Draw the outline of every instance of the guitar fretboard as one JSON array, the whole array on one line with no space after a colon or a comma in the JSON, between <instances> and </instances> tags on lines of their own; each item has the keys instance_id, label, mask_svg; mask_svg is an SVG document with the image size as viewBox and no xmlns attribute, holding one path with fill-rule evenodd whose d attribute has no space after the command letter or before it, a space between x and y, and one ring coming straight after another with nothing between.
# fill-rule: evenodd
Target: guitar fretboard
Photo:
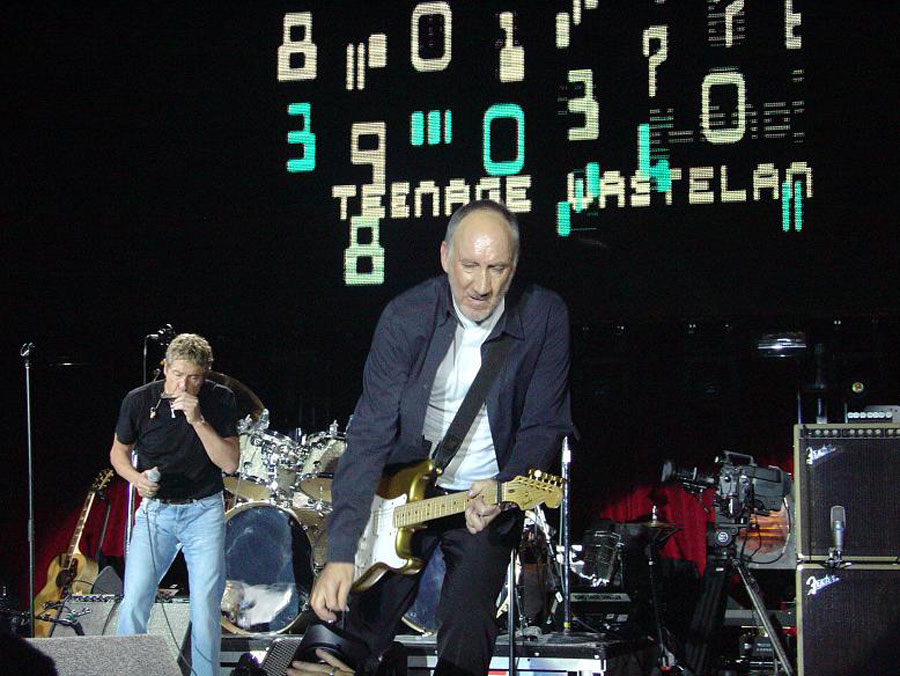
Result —
<instances>
[{"instance_id":1,"label":"guitar fretboard","mask_svg":"<svg viewBox=\"0 0 900 676\"><path fill-rule=\"evenodd\" d=\"M96 494L92 491L88 495L85 500L84 506L82 510L73 534L67 553L67 560L72 560L77 551L87 518L88 518L93 501Z\"/></svg>"},{"instance_id":2,"label":"guitar fretboard","mask_svg":"<svg viewBox=\"0 0 900 676\"><path fill-rule=\"evenodd\" d=\"M469 501L466 491L417 501L399 507L394 511L393 521L396 528L408 527L427 521L464 512ZM487 504L493 504L499 500L484 499Z\"/></svg>"},{"instance_id":3,"label":"guitar fretboard","mask_svg":"<svg viewBox=\"0 0 900 676\"><path fill-rule=\"evenodd\" d=\"M109 469L104 469L96 478L86 498L67 551L67 561L71 562L76 555L87 519L97 492L105 488L109 483L113 474L113 470Z\"/></svg>"}]
</instances>

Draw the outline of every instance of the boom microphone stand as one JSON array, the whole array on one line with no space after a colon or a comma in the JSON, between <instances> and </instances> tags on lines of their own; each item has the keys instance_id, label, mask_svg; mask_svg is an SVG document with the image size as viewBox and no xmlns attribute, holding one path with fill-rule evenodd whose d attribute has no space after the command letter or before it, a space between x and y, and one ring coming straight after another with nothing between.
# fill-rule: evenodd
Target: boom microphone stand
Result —
<instances>
[{"instance_id":1,"label":"boom microphone stand","mask_svg":"<svg viewBox=\"0 0 900 676\"><path fill-rule=\"evenodd\" d=\"M175 335L173 326L169 323L160 328L157 332L146 335L143 340L142 363L142 384L146 385L149 381L148 372L148 345L151 341L167 345ZM133 485L129 482L127 488L127 497L126 504L127 514L125 530L125 539L123 552L126 564L129 552L133 527L135 492ZM136 451L132 450L131 461L132 466L136 468L138 459ZM160 370L156 369L154 373L154 380L158 377Z\"/></svg>"},{"instance_id":2,"label":"boom microphone stand","mask_svg":"<svg viewBox=\"0 0 900 676\"><path fill-rule=\"evenodd\" d=\"M34 638L35 624L34 590L35 578L34 504L33 495L33 453L32 430L31 391L30 371L31 363L31 356L35 348L34 343L26 342L20 350L20 356L24 359L25 381L26 415L27 451L28 477L28 511L27 534L29 553L29 631L30 637Z\"/></svg>"}]
</instances>

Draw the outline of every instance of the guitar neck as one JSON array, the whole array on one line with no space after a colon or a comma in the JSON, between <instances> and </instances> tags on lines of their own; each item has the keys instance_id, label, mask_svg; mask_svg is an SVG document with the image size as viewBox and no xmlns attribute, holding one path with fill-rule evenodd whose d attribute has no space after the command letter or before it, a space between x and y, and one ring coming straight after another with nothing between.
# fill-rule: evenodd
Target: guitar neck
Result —
<instances>
[{"instance_id":1,"label":"guitar neck","mask_svg":"<svg viewBox=\"0 0 900 676\"><path fill-rule=\"evenodd\" d=\"M469 502L466 490L460 492L412 502L397 508L394 514L394 525L401 528L413 526L420 523L464 512ZM496 496L484 495L483 499L486 504L496 504L501 501L501 495L503 484L498 484Z\"/></svg>"},{"instance_id":2,"label":"guitar neck","mask_svg":"<svg viewBox=\"0 0 900 676\"><path fill-rule=\"evenodd\" d=\"M85 499L84 505L81 512L67 551L67 560L70 562L77 552L85 525L95 497L95 493L91 490Z\"/></svg>"}]
</instances>

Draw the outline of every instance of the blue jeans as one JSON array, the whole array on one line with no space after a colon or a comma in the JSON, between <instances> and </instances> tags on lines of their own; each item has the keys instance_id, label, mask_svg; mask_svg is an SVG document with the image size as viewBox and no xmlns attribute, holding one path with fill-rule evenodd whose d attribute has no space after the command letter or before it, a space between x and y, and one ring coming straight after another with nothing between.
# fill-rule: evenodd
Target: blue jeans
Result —
<instances>
[{"instance_id":1,"label":"blue jeans","mask_svg":"<svg viewBox=\"0 0 900 676\"><path fill-rule=\"evenodd\" d=\"M126 563L124 593L117 631L118 635L146 633L150 613L159 583L172 563L179 549L183 549L189 575L192 665L197 676L215 676L220 672L221 615L220 606L225 584L224 513L222 493L218 493L192 503L183 505L166 504L155 500L143 500L138 510Z\"/></svg>"}]
</instances>

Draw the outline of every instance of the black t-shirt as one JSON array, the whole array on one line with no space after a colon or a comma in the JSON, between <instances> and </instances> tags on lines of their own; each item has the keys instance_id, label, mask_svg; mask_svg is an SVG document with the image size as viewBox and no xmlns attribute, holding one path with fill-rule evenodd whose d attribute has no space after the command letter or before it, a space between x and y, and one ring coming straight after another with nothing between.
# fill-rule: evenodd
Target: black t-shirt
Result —
<instances>
[{"instance_id":1,"label":"black t-shirt","mask_svg":"<svg viewBox=\"0 0 900 676\"><path fill-rule=\"evenodd\" d=\"M168 400L160 400L165 382L160 380L135 389L128 393L123 401L116 427L116 437L124 444L134 444L138 455L138 470L143 471L157 465L161 474L160 485L157 497L165 499L202 498L223 490L221 469L210 460L198 436L182 411L174 411L174 417ZM204 381L199 393L199 409L206 420L222 438L237 436L236 424L237 416L234 395L230 389L212 381ZM151 418L151 410L156 411Z\"/></svg>"}]
</instances>

